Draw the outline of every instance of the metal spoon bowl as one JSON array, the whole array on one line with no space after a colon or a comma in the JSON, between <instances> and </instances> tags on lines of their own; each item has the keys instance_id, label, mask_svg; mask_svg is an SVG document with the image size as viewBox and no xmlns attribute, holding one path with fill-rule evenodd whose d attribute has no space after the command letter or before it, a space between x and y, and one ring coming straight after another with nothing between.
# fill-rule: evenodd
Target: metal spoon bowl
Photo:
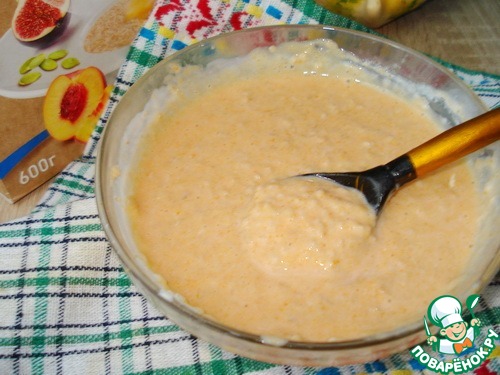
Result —
<instances>
[{"instance_id":1,"label":"metal spoon bowl","mask_svg":"<svg viewBox=\"0 0 500 375\"><path fill-rule=\"evenodd\" d=\"M306 177L317 177L327 179L344 186L356 189L363 193L368 203L378 215L391 195L402 186L418 177L421 177L441 167L490 144L500 139L500 108L496 108L446 131L384 165L360 172L330 173L319 172L300 175Z\"/></svg>"}]
</instances>

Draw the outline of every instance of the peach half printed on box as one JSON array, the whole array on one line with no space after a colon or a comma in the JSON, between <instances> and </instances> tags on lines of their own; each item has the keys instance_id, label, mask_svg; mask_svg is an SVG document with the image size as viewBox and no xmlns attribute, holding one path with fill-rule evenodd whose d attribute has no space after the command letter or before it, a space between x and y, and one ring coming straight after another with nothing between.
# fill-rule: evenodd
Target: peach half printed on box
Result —
<instances>
[{"instance_id":1,"label":"peach half printed on box","mask_svg":"<svg viewBox=\"0 0 500 375\"><path fill-rule=\"evenodd\" d=\"M15 202L53 176L81 154L109 98L111 87L106 85L104 74L96 67L89 67L58 77L50 84L45 98L23 99L20 108L13 108L14 112L1 114L2 122L2 137L7 141L0 144L0 191L8 201ZM32 113L28 115L22 108L31 106ZM5 122L2 117L11 117L16 116ZM42 120L40 124L40 113Z\"/></svg>"}]
</instances>

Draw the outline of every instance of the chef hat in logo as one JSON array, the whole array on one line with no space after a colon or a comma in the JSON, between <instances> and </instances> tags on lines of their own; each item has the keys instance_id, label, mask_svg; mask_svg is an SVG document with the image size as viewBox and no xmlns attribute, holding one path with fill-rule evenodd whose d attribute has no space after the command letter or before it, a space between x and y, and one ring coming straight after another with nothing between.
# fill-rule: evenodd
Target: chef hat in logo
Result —
<instances>
[{"instance_id":1,"label":"chef hat in logo","mask_svg":"<svg viewBox=\"0 0 500 375\"><path fill-rule=\"evenodd\" d=\"M445 328L451 325L459 322L463 322L461 314L462 309L460 301L456 298L452 296L442 296L437 298L429 305L428 312L428 317L433 324L442 328Z\"/></svg>"}]
</instances>

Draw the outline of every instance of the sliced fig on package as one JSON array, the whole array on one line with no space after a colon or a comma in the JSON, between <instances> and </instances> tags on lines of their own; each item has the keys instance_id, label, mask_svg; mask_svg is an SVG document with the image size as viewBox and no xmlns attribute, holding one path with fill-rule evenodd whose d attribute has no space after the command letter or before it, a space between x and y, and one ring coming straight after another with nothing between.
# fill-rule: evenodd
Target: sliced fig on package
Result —
<instances>
[{"instance_id":1,"label":"sliced fig on package","mask_svg":"<svg viewBox=\"0 0 500 375\"><path fill-rule=\"evenodd\" d=\"M35 41L45 36L53 31L64 17L68 11L70 4L70 0L19 0L16 10L15 10L11 25L14 36L19 40L25 42Z\"/></svg>"}]
</instances>

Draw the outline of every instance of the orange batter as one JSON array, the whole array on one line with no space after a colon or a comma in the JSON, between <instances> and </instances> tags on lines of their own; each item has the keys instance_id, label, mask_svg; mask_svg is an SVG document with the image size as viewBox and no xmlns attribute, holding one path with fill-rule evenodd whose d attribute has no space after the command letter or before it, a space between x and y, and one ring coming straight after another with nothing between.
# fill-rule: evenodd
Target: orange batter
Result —
<instances>
[{"instance_id":1,"label":"orange batter","mask_svg":"<svg viewBox=\"0 0 500 375\"><path fill-rule=\"evenodd\" d=\"M466 163L458 163L406 186L391 199L377 220L358 198L347 195L335 185L321 180L286 179L307 172L364 170L387 162L437 134L440 130L425 108L418 103L386 93L352 76L352 69L317 62L316 54L339 54L328 43L324 49L305 47L308 53L290 53L292 46L272 49L222 73L225 79L213 78L213 85L202 85L186 104L172 106L154 121L141 145L140 160L129 176L132 184L128 210L136 242L150 264L151 269L162 277L168 287L216 321L252 333L288 339L311 341L331 341L356 338L390 330L421 319L432 299L451 290L471 256L477 218L474 183Z\"/></svg>"}]
</instances>

